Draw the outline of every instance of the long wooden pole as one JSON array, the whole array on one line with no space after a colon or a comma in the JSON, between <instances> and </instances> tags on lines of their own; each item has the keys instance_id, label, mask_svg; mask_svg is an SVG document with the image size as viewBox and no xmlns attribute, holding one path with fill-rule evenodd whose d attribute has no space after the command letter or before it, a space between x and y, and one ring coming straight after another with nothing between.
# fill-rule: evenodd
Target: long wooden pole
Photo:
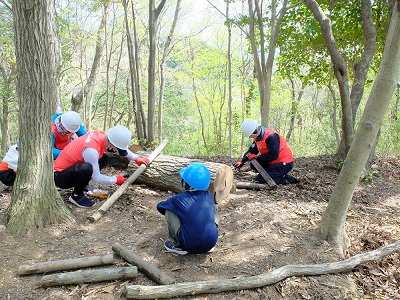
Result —
<instances>
[{"instance_id":1,"label":"long wooden pole","mask_svg":"<svg viewBox=\"0 0 400 300\"><path fill-rule=\"evenodd\" d=\"M77 258L53 261L41 262L27 265L23 265L19 266L18 271L18 275L39 274L49 273L51 272L60 271L90 267L98 266L109 265L114 263L114 259L112 254L107 255Z\"/></svg>"},{"instance_id":2,"label":"long wooden pole","mask_svg":"<svg viewBox=\"0 0 400 300\"><path fill-rule=\"evenodd\" d=\"M138 271L136 265L131 267L107 268L88 270L83 270L72 272L60 273L47 275L43 276L40 282L41 286L45 286L45 287L61 285L76 284L95 282L116 280L125 279L130 279L134 278L138 275Z\"/></svg>"},{"instance_id":3,"label":"long wooden pole","mask_svg":"<svg viewBox=\"0 0 400 300\"><path fill-rule=\"evenodd\" d=\"M105 213L116 201L124 192L139 176L142 172L146 170L147 166L143 164L138 167L138 168L119 188L115 191L111 197L107 199L99 209L93 215L88 217L88 220L93 223L100 219ZM168 140L163 140L159 146L152 152L148 158L151 163L161 152L168 142Z\"/></svg>"}]
</instances>

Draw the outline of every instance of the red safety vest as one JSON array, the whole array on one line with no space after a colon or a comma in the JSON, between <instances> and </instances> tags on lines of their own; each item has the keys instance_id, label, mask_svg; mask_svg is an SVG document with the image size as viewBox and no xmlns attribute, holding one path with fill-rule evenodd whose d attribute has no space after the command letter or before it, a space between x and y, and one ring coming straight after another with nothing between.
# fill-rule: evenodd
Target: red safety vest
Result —
<instances>
[{"instance_id":1,"label":"red safety vest","mask_svg":"<svg viewBox=\"0 0 400 300\"><path fill-rule=\"evenodd\" d=\"M105 132L96 130L93 130L82 136L75 139L70 143L66 146L57 158L54 163L54 170L59 172L84 161L82 154L85 148L91 148L95 149L98 153L100 158L107 151L106 146L106 142L107 138Z\"/></svg>"},{"instance_id":2,"label":"red safety vest","mask_svg":"<svg viewBox=\"0 0 400 300\"><path fill-rule=\"evenodd\" d=\"M281 162L288 163L293 162L294 158L291 150L286 140L279 134L275 131L269 128L264 128L264 134L261 140L255 141L255 143L260 154L265 154L269 152L269 151L268 147L266 143L266 139L272 134L278 134L280 141L280 146L278 158L275 160L268 163L272 164L281 163Z\"/></svg>"},{"instance_id":3,"label":"red safety vest","mask_svg":"<svg viewBox=\"0 0 400 300\"><path fill-rule=\"evenodd\" d=\"M0 171L4 171L11 170L6 162L2 161L0 164Z\"/></svg>"},{"instance_id":4,"label":"red safety vest","mask_svg":"<svg viewBox=\"0 0 400 300\"><path fill-rule=\"evenodd\" d=\"M52 122L52 132L55 136L55 140L54 144L55 148L60 149L58 150L63 150L72 140L73 133L63 134L59 132L54 122Z\"/></svg>"}]
</instances>

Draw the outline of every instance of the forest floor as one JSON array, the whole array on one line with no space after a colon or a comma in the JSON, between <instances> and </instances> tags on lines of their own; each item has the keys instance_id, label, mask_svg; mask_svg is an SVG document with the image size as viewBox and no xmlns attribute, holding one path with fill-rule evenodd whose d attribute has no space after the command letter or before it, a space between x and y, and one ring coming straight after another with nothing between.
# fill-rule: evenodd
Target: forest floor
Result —
<instances>
[{"instance_id":1,"label":"forest floor","mask_svg":"<svg viewBox=\"0 0 400 300\"><path fill-rule=\"evenodd\" d=\"M180 256L166 251L162 245L167 236L167 228L164 217L155 210L157 203L171 196L169 192L149 188L143 185L133 184L95 224L87 220L105 200L97 199L94 208L84 209L65 202L76 218L76 223L71 226L56 226L44 229L33 235L21 237L10 234L4 225L4 213L10 201L11 191L0 185L0 299L50 299L105 299L126 299L125 287L132 285L157 285L140 271L136 279L44 288L39 286L43 274L18 276L18 266L33 263L100 255L112 254L112 244L119 243L168 274L178 282L190 282L236 278L268 273L280 267L291 264L316 264L343 260L328 243L317 243L309 236L318 226L338 176L339 172L331 155L308 158L297 158L291 174L300 179L300 183L282 186L275 190L257 191L238 189L219 204L220 217L219 240L214 252L208 254ZM209 300L236 299L400 299L400 253L395 253L375 262L360 265L349 272L331 275L290 277L271 285L255 289L177 297L173 299ZM400 204L400 156L380 156L375 162L377 168L368 180L361 180L354 194L347 216L346 231L351 241L346 258L375 249L399 240L400 232L399 208ZM225 158L208 158L202 159L230 165L237 161ZM235 174L235 179L251 179L255 174L240 172ZM115 254L116 267L130 265ZM68 196L67 191L59 191L65 200ZM116 190L116 186L107 186L110 193ZM120 171L107 168L107 172L115 174Z\"/></svg>"}]
</instances>

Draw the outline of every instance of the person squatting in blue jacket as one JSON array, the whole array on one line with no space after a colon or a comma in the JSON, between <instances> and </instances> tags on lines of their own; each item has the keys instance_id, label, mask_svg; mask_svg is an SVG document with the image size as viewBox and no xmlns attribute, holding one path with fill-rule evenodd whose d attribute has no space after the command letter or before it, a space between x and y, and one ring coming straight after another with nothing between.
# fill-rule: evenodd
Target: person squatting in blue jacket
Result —
<instances>
[{"instance_id":1,"label":"person squatting in blue jacket","mask_svg":"<svg viewBox=\"0 0 400 300\"><path fill-rule=\"evenodd\" d=\"M178 194L164 201L159 202L157 206L157 210L164 215L168 224L168 231L169 235L164 244L165 248L169 251L182 255L189 253L196 254L211 252L213 251L218 239L218 227L219 219L218 210L211 192L207 191L211 178L209 170L202 163L193 163L187 167L180 170L181 181L184 192Z\"/></svg>"}]
</instances>

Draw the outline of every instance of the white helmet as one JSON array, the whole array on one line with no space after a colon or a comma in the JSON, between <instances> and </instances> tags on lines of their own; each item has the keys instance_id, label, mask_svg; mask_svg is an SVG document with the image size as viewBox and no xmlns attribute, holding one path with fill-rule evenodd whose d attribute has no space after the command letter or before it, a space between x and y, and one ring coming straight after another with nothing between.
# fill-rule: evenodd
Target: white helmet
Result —
<instances>
[{"instance_id":1,"label":"white helmet","mask_svg":"<svg viewBox=\"0 0 400 300\"><path fill-rule=\"evenodd\" d=\"M61 123L69 132L73 132L74 133L78 131L80 127L81 123L81 119L79 114L77 112L73 111L68 111L70 112L63 113L61 116Z\"/></svg>"},{"instance_id":2,"label":"white helmet","mask_svg":"<svg viewBox=\"0 0 400 300\"><path fill-rule=\"evenodd\" d=\"M131 139L131 134L128 128L124 126L120 125L117 125L117 126L110 128L107 133L108 140L116 147L119 149L123 150L127 150Z\"/></svg>"},{"instance_id":3,"label":"white helmet","mask_svg":"<svg viewBox=\"0 0 400 300\"><path fill-rule=\"evenodd\" d=\"M258 125L256 121L249 119L247 119L242 122L241 129L244 135L249 138L254 132L258 127Z\"/></svg>"}]
</instances>

